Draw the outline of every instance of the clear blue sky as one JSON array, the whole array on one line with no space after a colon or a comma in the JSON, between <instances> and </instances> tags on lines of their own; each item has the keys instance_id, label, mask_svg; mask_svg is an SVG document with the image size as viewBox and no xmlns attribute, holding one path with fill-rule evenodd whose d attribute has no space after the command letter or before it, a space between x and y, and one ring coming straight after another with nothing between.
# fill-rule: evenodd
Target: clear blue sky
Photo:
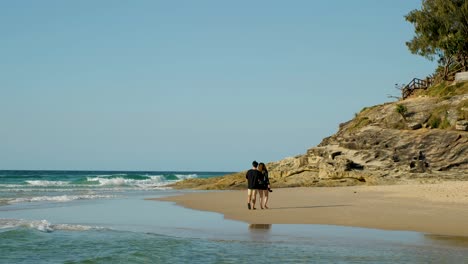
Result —
<instances>
[{"instance_id":1,"label":"clear blue sky","mask_svg":"<svg viewBox=\"0 0 468 264\"><path fill-rule=\"evenodd\" d=\"M31 1L0 1L0 169L157 170L183 170L238 171L249 168L252 160L268 162L303 153L337 131L339 123L349 120L364 107L392 101L388 94L399 95L393 84L409 82L413 77L424 77L434 70L435 64L409 52L404 43L414 36L413 26L404 20L404 15L421 6L421 0L380 0L226 1L213 0L181 1Z\"/></svg>"}]
</instances>

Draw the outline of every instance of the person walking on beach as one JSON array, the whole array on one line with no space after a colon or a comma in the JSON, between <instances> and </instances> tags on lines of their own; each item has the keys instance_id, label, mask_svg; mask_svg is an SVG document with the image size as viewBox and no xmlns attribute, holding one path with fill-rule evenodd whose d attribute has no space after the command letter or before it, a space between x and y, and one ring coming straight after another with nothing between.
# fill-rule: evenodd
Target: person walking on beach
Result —
<instances>
[{"instance_id":1,"label":"person walking on beach","mask_svg":"<svg viewBox=\"0 0 468 264\"><path fill-rule=\"evenodd\" d=\"M248 190L247 205L249 210L251 209L255 210L256 196L257 195L258 181L260 176L260 172L257 169L258 165L258 161L253 161L252 164L253 167L247 171L246 177L248 185Z\"/></svg>"},{"instance_id":2,"label":"person walking on beach","mask_svg":"<svg viewBox=\"0 0 468 264\"><path fill-rule=\"evenodd\" d=\"M271 192L269 179L268 175L268 171L265 164L261 162L258 166L258 170L260 173L260 181L259 179L260 184L259 188L260 198L260 203L261 209L269 209L269 207L267 206L269 195L270 190Z\"/></svg>"}]
</instances>

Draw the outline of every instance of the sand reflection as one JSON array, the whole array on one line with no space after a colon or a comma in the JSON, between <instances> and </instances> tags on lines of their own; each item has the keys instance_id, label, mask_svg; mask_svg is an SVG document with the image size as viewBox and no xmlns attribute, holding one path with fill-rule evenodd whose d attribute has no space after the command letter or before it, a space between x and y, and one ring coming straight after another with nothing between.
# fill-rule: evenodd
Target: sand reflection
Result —
<instances>
[{"instance_id":1,"label":"sand reflection","mask_svg":"<svg viewBox=\"0 0 468 264\"><path fill-rule=\"evenodd\" d=\"M271 228L271 224L250 224L249 227L250 230L270 230Z\"/></svg>"},{"instance_id":2,"label":"sand reflection","mask_svg":"<svg viewBox=\"0 0 468 264\"><path fill-rule=\"evenodd\" d=\"M261 241L271 240L270 239L271 235L270 234L272 224L250 224L248 228L249 230L250 236L252 240Z\"/></svg>"},{"instance_id":3,"label":"sand reflection","mask_svg":"<svg viewBox=\"0 0 468 264\"><path fill-rule=\"evenodd\" d=\"M442 235L424 234L424 237L428 239L433 243L442 244L452 246L464 247L468 247L468 237L462 236L452 236Z\"/></svg>"}]
</instances>

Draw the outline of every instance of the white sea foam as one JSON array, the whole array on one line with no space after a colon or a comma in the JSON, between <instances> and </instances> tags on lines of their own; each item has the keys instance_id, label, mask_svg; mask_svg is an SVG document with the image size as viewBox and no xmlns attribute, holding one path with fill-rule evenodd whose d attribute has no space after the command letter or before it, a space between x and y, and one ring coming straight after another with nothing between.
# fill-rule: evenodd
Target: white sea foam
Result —
<instances>
[{"instance_id":1,"label":"white sea foam","mask_svg":"<svg viewBox=\"0 0 468 264\"><path fill-rule=\"evenodd\" d=\"M59 202L67 202L75 200L92 199L112 198L117 197L114 195L63 195L59 196L47 196L29 197L25 197L8 200L7 203L11 204L15 203L34 202L42 202L46 201Z\"/></svg>"},{"instance_id":2,"label":"white sea foam","mask_svg":"<svg viewBox=\"0 0 468 264\"><path fill-rule=\"evenodd\" d=\"M88 184L77 184L67 181L32 180L25 181L26 185L20 184L0 184L0 189L4 190L8 188L12 191L26 191L35 187L44 187L51 191L61 191L58 189L69 188L77 188L81 189L88 188L98 188L106 186L122 186L143 188L145 189L162 187L174 182L192 178L197 178L198 174L175 174L176 179L169 180L163 175L144 175L149 179L133 179L125 177L126 174L103 175L105 174L92 177L86 177ZM119 178L114 176L119 175Z\"/></svg>"},{"instance_id":3,"label":"white sea foam","mask_svg":"<svg viewBox=\"0 0 468 264\"><path fill-rule=\"evenodd\" d=\"M98 182L100 186L136 186L141 188L145 188L160 187L168 184L170 181L165 180L163 176L159 175L155 175L153 176L149 176L148 175L149 179L138 180L134 179L129 179L120 177L114 178L91 177L87 177L87 181L92 182Z\"/></svg>"},{"instance_id":4,"label":"white sea foam","mask_svg":"<svg viewBox=\"0 0 468 264\"><path fill-rule=\"evenodd\" d=\"M24 187L24 185L14 184L0 184L0 188L15 188Z\"/></svg>"},{"instance_id":5,"label":"white sea foam","mask_svg":"<svg viewBox=\"0 0 468 264\"><path fill-rule=\"evenodd\" d=\"M74 231L78 231L97 230L104 229L106 228L81 225L65 224L52 224L46 220L35 220L13 219L0 219L0 229L8 229L21 227L26 228L36 229L42 232L52 232L57 230Z\"/></svg>"},{"instance_id":6,"label":"white sea foam","mask_svg":"<svg viewBox=\"0 0 468 264\"><path fill-rule=\"evenodd\" d=\"M119 192L140 190L151 189L165 190L170 188L166 187L163 185L154 186L156 185L147 185L137 186L139 185L131 186L114 186L94 185L96 186L90 185L80 185L79 188L73 189L75 188L17 188L1 189L2 192L21 193L46 192L50 194L53 193L59 193L74 192L78 191L83 192L87 191L90 192ZM66 187L73 187L71 185ZM0 197L0 201L2 200Z\"/></svg>"},{"instance_id":7,"label":"white sea foam","mask_svg":"<svg viewBox=\"0 0 468 264\"><path fill-rule=\"evenodd\" d=\"M181 180L185 179L196 178L199 176L196 174L175 174L175 176Z\"/></svg>"},{"instance_id":8,"label":"white sea foam","mask_svg":"<svg viewBox=\"0 0 468 264\"><path fill-rule=\"evenodd\" d=\"M56 181L38 180L27 180L29 181L24 181L28 184L34 186L44 186L42 187L49 186L65 186L70 184L69 182L63 181Z\"/></svg>"},{"instance_id":9,"label":"white sea foam","mask_svg":"<svg viewBox=\"0 0 468 264\"><path fill-rule=\"evenodd\" d=\"M24 188L26 186L21 186L22 188L17 188L3 189L0 191L11 192L58 192L71 192L79 190L80 191L95 191L96 188L91 187L91 189L89 188L78 188L80 189L67 188ZM69 187L73 187L71 186L66 186Z\"/></svg>"}]
</instances>

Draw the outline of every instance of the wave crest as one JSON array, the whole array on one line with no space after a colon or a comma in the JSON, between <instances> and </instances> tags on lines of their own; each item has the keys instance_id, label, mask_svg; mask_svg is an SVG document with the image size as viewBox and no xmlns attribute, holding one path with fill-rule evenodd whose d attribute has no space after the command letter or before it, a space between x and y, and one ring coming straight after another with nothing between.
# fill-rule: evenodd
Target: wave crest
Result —
<instances>
[{"instance_id":1,"label":"wave crest","mask_svg":"<svg viewBox=\"0 0 468 264\"><path fill-rule=\"evenodd\" d=\"M29 197L25 197L8 200L7 199L7 203L11 204L15 203L32 202L41 202L45 201L60 202L67 202L75 200L94 199L110 198L114 198L117 196L113 195L63 195L59 196L47 196Z\"/></svg>"},{"instance_id":2,"label":"wave crest","mask_svg":"<svg viewBox=\"0 0 468 264\"><path fill-rule=\"evenodd\" d=\"M88 182L96 183L100 186L134 186L142 188L151 188L164 186L174 182L179 181L185 179L197 177L197 174L190 174L188 175L178 174L166 176L164 175L152 175L140 176L139 178L113 177L104 177L100 176L94 177L87 177Z\"/></svg>"},{"instance_id":3,"label":"wave crest","mask_svg":"<svg viewBox=\"0 0 468 264\"><path fill-rule=\"evenodd\" d=\"M42 232L52 232L57 230L72 231L79 231L98 230L102 230L107 228L100 227L68 224L52 224L46 220L35 220L13 219L0 219L0 229L24 228L35 229Z\"/></svg>"},{"instance_id":4,"label":"wave crest","mask_svg":"<svg viewBox=\"0 0 468 264\"><path fill-rule=\"evenodd\" d=\"M49 186L65 186L70 184L69 182L63 181L56 181L38 180L26 180L28 181L24 181L29 185L36 186L44 186L42 187Z\"/></svg>"}]
</instances>

